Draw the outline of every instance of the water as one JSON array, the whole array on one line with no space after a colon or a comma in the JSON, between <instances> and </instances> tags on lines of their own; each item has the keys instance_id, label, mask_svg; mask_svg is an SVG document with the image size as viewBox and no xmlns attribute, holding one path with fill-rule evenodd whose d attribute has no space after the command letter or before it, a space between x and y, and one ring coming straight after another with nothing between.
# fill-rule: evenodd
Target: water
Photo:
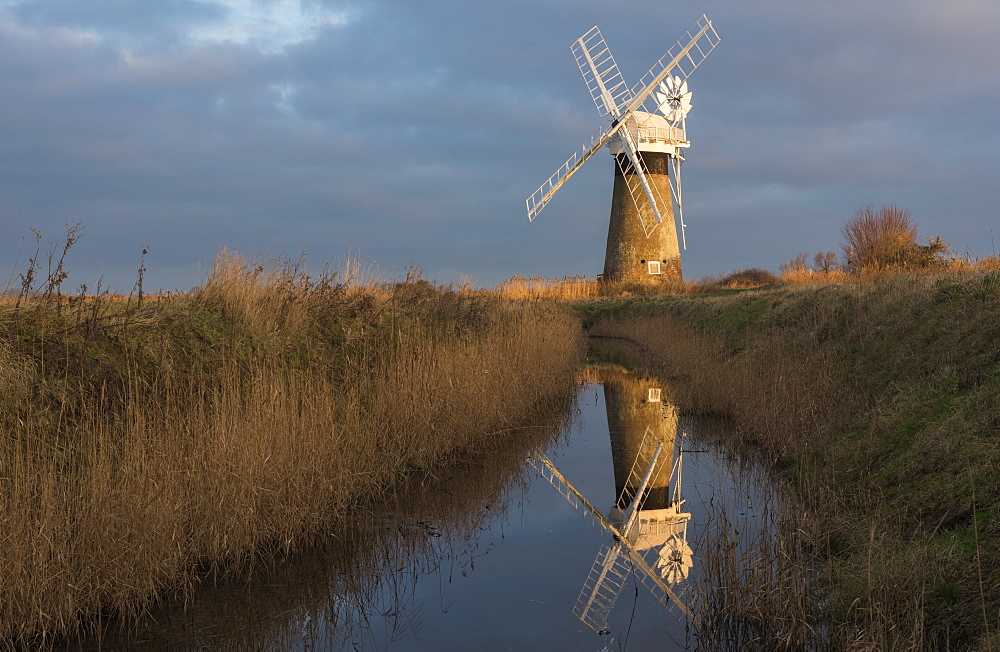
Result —
<instances>
[{"instance_id":1,"label":"water","mask_svg":"<svg viewBox=\"0 0 1000 652\"><path fill-rule=\"evenodd\" d=\"M720 552L745 556L752 541L772 536L773 489L765 476L717 443L717 426L691 421L669 403L669 390L659 380L613 367L585 370L575 412L558 435L551 426L529 429L433 476L419 476L389 504L359 506L350 527L332 534L312 552L260 568L248 577L206 580L186 608L173 605L153 609L150 619L135 633L108 635L83 647L281 649L460 650L557 649L561 650L678 649L698 647L691 619L686 614L710 604L705 583L719 581L706 565L716 569ZM600 578L601 565L586 583L600 552L616 558L608 575L622 575L622 586L602 585L595 600L586 598ZM554 486L527 463L532 452L544 455L573 487ZM623 520L644 477L648 475L638 519L630 528ZM601 518L623 533L630 546L618 545ZM573 489L602 514L590 517ZM652 573L642 573L643 559Z\"/></svg>"}]
</instances>

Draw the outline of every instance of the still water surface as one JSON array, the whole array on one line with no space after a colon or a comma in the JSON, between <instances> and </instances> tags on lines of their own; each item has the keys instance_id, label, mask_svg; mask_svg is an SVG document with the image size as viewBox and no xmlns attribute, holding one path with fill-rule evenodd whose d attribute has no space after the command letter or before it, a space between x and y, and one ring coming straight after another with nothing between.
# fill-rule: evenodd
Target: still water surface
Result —
<instances>
[{"instance_id":1,"label":"still water surface","mask_svg":"<svg viewBox=\"0 0 1000 652\"><path fill-rule=\"evenodd\" d=\"M617 367L590 367L583 372L576 407L557 435L539 428L519 436L523 449L457 466L440 477L423 476L394 503L359 515L350 536L335 536L317 551L261 570L251 579L206 581L189 605L157 608L138 633L106 636L83 647L149 649L582 650L696 649L689 611L699 609L706 557L770 531L772 489L765 478L717 443L717 428L679 415L661 381ZM621 533L629 545L619 544L601 519ZM637 492L642 508L628 521ZM559 472L554 475L540 459L545 458ZM602 514L591 516L583 502Z\"/></svg>"}]
</instances>

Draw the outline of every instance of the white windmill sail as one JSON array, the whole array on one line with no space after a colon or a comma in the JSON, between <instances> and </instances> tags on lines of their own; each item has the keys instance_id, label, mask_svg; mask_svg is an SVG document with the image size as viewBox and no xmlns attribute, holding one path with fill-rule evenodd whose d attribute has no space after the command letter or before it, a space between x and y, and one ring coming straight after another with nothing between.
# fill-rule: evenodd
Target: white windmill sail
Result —
<instances>
[{"instance_id":1,"label":"white windmill sail","mask_svg":"<svg viewBox=\"0 0 1000 652\"><path fill-rule=\"evenodd\" d=\"M626 110L633 111L639 108L656 88L668 75L678 77L682 80L687 80L694 71L721 41L711 22L703 14L695 23L650 69L632 88L633 100L626 106ZM647 108L652 113L657 109L654 105ZM643 98L636 104L638 97Z\"/></svg>"},{"instance_id":2,"label":"white windmill sail","mask_svg":"<svg viewBox=\"0 0 1000 652\"><path fill-rule=\"evenodd\" d=\"M652 433L648 425L638 448L621 492L617 497L616 505L629 505L628 516L623 516L623 523L628 523L630 517L639 506L641 496L648 484L648 478L659 474L664 464L668 462L666 455L662 455L664 442ZM630 490L629 487L635 487L635 490Z\"/></svg>"},{"instance_id":3,"label":"white windmill sail","mask_svg":"<svg viewBox=\"0 0 1000 652\"><path fill-rule=\"evenodd\" d=\"M644 231L648 235L656 225L662 222L660 208L663 204L659 194L646 176L641 160L637 141L630 129L626 128L619 131L619 136L624 142L623 150L629 160L630 166L628 174L623 170L627 184L630 180L629 176L634 177L634 182L638 182L643 191L644 202L637 202L638 193L630 193L633 201L636 205ZM651 214L651 219L643 217L647 214Z\"/></svg>"},{"instance_id":4,"label":"white windmill sail","mask_svg":"<svg viewBox=\"0 0 1000 652\"><path fill-rule=\"evenodd\" d=\"M683 83L720 41L710 21L703 14L677 43L665 54L634 87L627 87L604 39L596 26L573 43L572 50L585 82L599 112L612 118L612 125L597 134L574 154L533 193L526 200L527 216L531 222L573 174L604 145L617 138L627 162L616 156L618 164L628 184L629 194L637 210L644 231L647 237L662 220L661 208L672 198L663 198L647 177L640 161L640 141L642 128L636 125L646 122L649 114L654 114L663 102L654 95L663 80L676 77ZM679 205L680 192L675 181L671 187L674 202ZM690 108L690 95L686 105Z\"/></svg>"},{"instance_id":5,"label":"white windmill sail","mask_svg":"<svg viewBox=\"0 0 1000 652\"><path fill-rule=\"evenodd\" d=\"M687 79L721 41L710 20L703 14L695 23L650 69L632 88L634 98L643 98L637 106L634 100L626 106L627 110L644 110L650 113L663 113L669 122L682 124L691 106L691 96L686 86ZM678 221L681 228L682 246L686 251L686 226L683 216L683 204L680 177L680 165L684 159L678 150L677 156L671 158L670 187ZM670 90L683 87L673 112L662 111L665 96L671 96ZM679 140L687 140L685 135Z\"/></svg>"},{"instance_id":6,"label":"white windmill sail","mask_svg":"<svg viewBox=\"0 0 1000 652\"><path fill-rule=\"evenodd\" d=\"M633 94L628 88L599 30L595 26L573 44L572 49L585 82L600 112L611 117L615 125L629 116L621 109L635 99ZM662 204L645 174L641 164L635 134L627 127L616 134L623 144L623 149L630 162L629 169L646 198L646 207L652 215L652 220L643 219L643 212L638 204L640 219L647 236L655 224L662 222L660 211ZM634 203L639 193L630 188L630 192Z\"/></svg>"},{"instance_id":7,"label":"white windmill sail","mask_svg":"<svg viewBox=\"0 0 1000 652\"><path fill-rule=\"evenodd\" d=\"M671 185L671 190L674 196L677 209L677 213L678 221L681 227L682 245L686 251L686 237L685 233L686 225L684 220L683 211L681 174L682 161L684 160L682 155L678 154L678 156L670 158L670 162L672 175L669 175L669 181Z\"/></svg>"},{"instance_id":8,"label":"white windmill sail","mask_svg":"<svg viewBox=\"0 0 1000 652\"><path fill-rule=\"evenodd\" d=\"M622 124L620 123L608 129L602 128L561 166L531 195L526 200L528 220L532 221L551 199L554 195L585 162L602 148L615 135Z\"/></svg>"},{"instance_id":9,"label":"white windmill sail","mask_svg":"<svg viewBox=\"0 0 1000 652\"><path fill-rule=\"evenodd\" d=\"M585 82L601 115L617 117L621 114L621 108L633 97L633 93L624 80L599 29L595 26L574 43L571 48Z\"/></svg>"}]
</instances>

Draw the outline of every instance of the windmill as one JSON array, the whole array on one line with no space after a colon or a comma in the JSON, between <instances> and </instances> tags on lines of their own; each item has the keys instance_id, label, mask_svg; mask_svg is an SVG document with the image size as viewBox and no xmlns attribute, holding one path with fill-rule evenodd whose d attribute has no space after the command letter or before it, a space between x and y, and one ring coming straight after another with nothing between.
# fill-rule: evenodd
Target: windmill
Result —
<instances>
[{"instance_id":1,"label":"windmill","mask_svg":"<svg viewBox=\"0 0 1000 652\"><path fill-rule=\"evenodd\" d=\"M685 118L691 107L691 93L687 87L687 79L721 40L706 16L702 16L632 88L627 86L600 31L595 26L573 44L571 50L599 112L611 120L610 125L597 132L582 148L575 153L526 200L528 218L532 222L553 196L584 163L604 146L609 146L616 163L613 194L603 278L608 281L654 282L681 278L680 257L674 215L675 203L685 247L680 168L683 158L681 150L690 146L685 129Z\"/></svg>"},{"instance_id":2,"label":"windmill","mask_svg":"<svg viewBox=\"0 0 1000 652\"><path fill-rule=\"evenodd\" d=\"M585 581L573 610L574 615L598 633L609 633L607 619L630 573L634 570L638 579L663 604L674 603L688 618L692 614L672 587L685 580L692 563L692 552L686 541L686 528L691 515L680 511L683 502L680 497L680 470L683 454L682 445L669 474L676 478L673 501L669 509L646 510L642 508L650 482L671 459L666 444L647 429L641 449L652 453L637 455L632 466L627 499L623 490L610 516L606 516L594 507L570 482L547 457L540 453L529 461L539 474L548 481L574 506L583 508L602 527L613 535L613 543L601 547ZM617 507L626 501L629 507L623 511ZM652 563L646 558L654 551L656 556Z\"/></svg>"}]
</instances>

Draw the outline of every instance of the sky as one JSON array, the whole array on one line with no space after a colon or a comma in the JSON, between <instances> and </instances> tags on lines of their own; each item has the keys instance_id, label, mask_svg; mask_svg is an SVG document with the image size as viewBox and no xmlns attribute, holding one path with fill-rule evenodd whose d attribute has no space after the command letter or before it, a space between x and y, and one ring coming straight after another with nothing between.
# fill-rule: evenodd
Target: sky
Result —
<instances>
[{"instance_id":1,"label":"sky","mask_svg":"<svg viewBox=\"0 0 1000 652\"><path fill-rule=\"evenodd\" d=\"M130 290L145 247L145 289L186 290L201 283L221 247L260 257L305 255L312 269L357 255L395 276L414 264L445 284L470 277L484 287L516 274L531 276L596 275L603 266L614 162L603 152L592 158L531 224L523 201L606 121L594 107L568 46L591 27L598 24L626 80L633 83L705 12L723 41L690 78L694 106L686 121L690 141L683 172L687 249L681 256L688 279L757 266L773 270L798 254L840 249L840 227L860 205L894 204L910 210L922 235L941 235L960 255L989 256L1000 233L1000 4L995 0L678 0L673 1L519 0L493 2L442 0L0 0L0 289L22 271L34 248L31 228L43 233L43 248L58 246L68 224L83 223L82 237L68 255L69 285Z\"/></svg>"}]
</instances>

